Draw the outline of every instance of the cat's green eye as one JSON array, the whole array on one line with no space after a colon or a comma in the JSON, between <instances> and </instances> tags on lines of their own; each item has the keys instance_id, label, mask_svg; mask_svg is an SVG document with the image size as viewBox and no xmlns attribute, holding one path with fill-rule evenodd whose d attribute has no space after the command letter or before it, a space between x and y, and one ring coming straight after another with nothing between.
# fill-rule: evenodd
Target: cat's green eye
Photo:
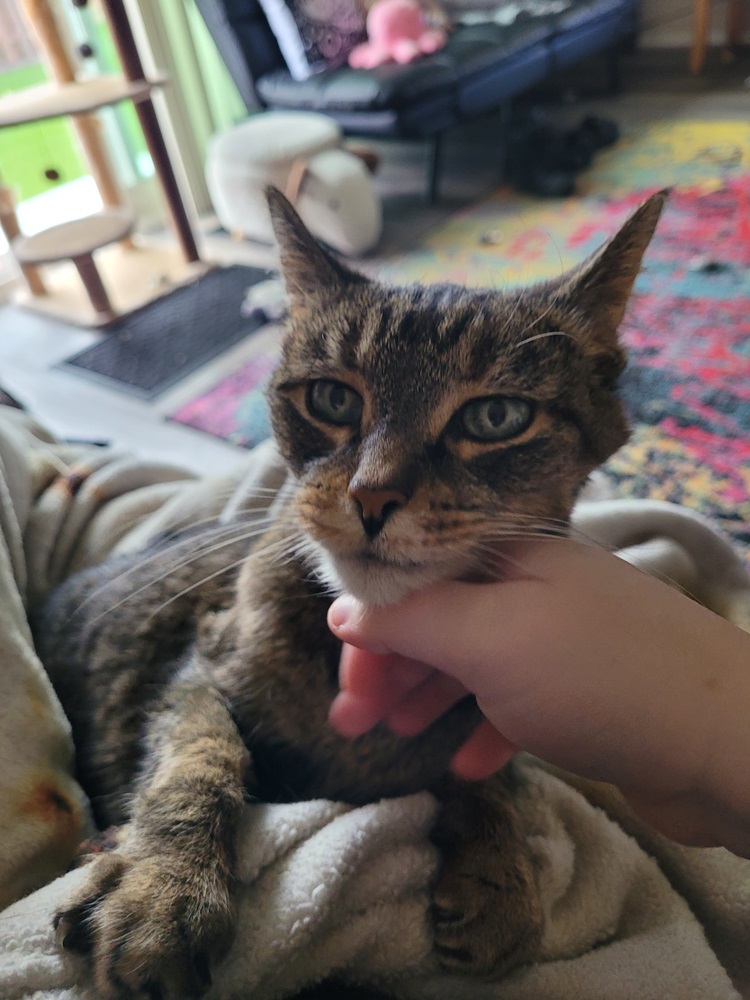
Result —
<instances>
[{"instance_id":1,"label":"cat's green eye","mask_svg":"<svg viewBox=\"0 0 750 1000\"><path fill-rule=\"evenodd\" d=\"M363 406L362 400L358 393L343 383L334 380L323 379L313 381L308 385L306 402L309 412L318 419L328 423L345 426L358 424L361 418Z\"/></svg>"},{"instance_id":2,"label":"cat's green eye","mask_svg":"<svg viewBox=\"0 0 750 1000\"><path fill-rule=\"evenodd\" d=\"M465 405L460 413L460 424L463 431L469 438L484 442L497 442L513 438L528 428L532 421L534 414L532 404L523 399L503 396L494 396L475 400Z\"/></svg>"}]
</instances>

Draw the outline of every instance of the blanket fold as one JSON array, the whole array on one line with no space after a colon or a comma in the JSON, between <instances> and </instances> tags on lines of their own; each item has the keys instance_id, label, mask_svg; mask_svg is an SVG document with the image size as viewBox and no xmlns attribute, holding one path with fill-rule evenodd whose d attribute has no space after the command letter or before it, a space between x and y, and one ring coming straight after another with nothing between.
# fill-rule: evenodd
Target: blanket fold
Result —
<instances>
[{"instance_id":1,"label":"blanket fold","mask_svg":"<svg viewBox=\"0 0 750 1000\"><path fill-rule=\"evenodd\" d=\"M404 1000L501 1000L582 1000L608 998L725 1000L750 995L750 864L721 850L702 851L680 848L642 826L622 804L525 758L519 765L518 803L535 859L546 917L541 960L498 983L479 983L440 973L432 957L428 916L430 884L439 859L428 837L437 805L427 793L356 808L324 801L277 805L247 804L239 838L240 916L236 938L226 960L215 969L211 1000L246 997L279 1000L332 977L378 989ZM90 823L85 798L71 776L72 752L69 728L31 645L26 608L73 570L96 563L114 551L137 550L161 532L189 526L210 517L230 521L250 511L266 512L283 483L285 472L271 444L255 449L230 476L199 481L180 470L104 450L60 446L22 414L0 406L0 843L0 996L9 1000L82 1000L84 993L55 947L50 918L85 875L85 869L62 874ZM574 515L575 530L651 572L662 575L745 628L750 624L750 583L739 557L703 518L670 504L611 499L581 502Z\"/></svg>"}]
</instances>

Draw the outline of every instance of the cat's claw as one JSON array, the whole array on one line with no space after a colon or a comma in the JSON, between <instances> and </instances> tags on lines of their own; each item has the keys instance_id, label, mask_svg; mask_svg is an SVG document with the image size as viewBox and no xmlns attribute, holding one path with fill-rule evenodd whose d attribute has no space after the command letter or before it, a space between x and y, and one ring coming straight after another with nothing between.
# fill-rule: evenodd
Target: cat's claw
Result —
<instances>
[{"instance_id":1,"label":"cat's claw","mask_svg":"<svg viewBox=\"0 0 750 1000\"><path fill-rule=\"evenodd\" d=\"M132 859L118 852L98 857L90 866L88 879L70 905L55 918L56 938L61 949L82 962L90 980L104 1000L130 1000L145 997L155 1000L183 1000L200 997L211 984L210 962L220 956L229 944L233 922L233 911L228 889L198 884L176 859L164 857Z\"/></svg>"},{"instance_id":2,"label":"cat's claw","mask_svg":"<svg viewBox=\"0 0 750 1000\"><path fill-rule=\"evenodd\" d=\"M433 893L432 914L435 955L441 966L451 972L491 979L500 978L515 967L531 961L537 956L543 927L543 913L532 871L524 858L500 859L496 850L479 848L464 850L445 860Z\"/></svg>"}]
</instances>

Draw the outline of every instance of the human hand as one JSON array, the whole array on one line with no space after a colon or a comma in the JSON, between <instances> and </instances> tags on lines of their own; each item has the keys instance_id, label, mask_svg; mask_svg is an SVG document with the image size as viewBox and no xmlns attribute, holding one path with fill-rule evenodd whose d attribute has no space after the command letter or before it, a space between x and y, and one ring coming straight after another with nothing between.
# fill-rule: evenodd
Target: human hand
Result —
<instances>
[{"instance_id":1,"label":"human hand","mask_svg":"<svg viewBox=\"0 0 750 1000\"><path fill-rule=\"evenodd\" d=\"M402 736L414 735L435 721L454 704L471 693L461 682L426 664L392 653L380 654L345 643L342 653L339 679L341 690L331 707L329 719L340 734L353 737L362 734L382 720L396 734ZM452 771L466 780L481 780L496 772L510 760L518 748L504 737L489 720L484 720L452 759Z\"/></svg>"},{"instance_id":2,"label":"human hand","mask_svg":"<svg viewBox=\"0 0 750 1000\"><path fill-rule=\"evenodd\" d=\"M329 621L338 638L366 652L346 651L342 659L341 692L331 709L331 722L342 734L354 735L383 720L404 736L421 729L467 692L473 693L487 719L453 761L454 770L466 777L481 777L506 761L517 746L580 775L617 784L666 833L690 842L726 842L727 833L708 830L704 814L707 801L732 809L749 807L750 788L739 788L730 761L743 744L750 701L750 637L690 599L601 550L568 540L524 542L506 550L514 568L504 580L487 584L444 583L388 608L365 608L345 597L332 605Z\"/></svg>"}]
</instances>

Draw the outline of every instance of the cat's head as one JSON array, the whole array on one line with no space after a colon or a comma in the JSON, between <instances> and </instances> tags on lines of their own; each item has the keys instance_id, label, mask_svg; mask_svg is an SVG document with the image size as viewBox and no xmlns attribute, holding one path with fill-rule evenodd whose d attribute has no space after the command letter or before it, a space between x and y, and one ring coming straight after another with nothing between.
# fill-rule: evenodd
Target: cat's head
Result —
<instances>
[{"instance_id":1,"label":"cat's head","mask_svg":"<svg viewBox=\"0 0 750 1000\"><path fill-rule=\"evenodd\" d=\"M346 590L368 603L388 603L437 579L491 571L501 540L543 530L559 531L590 472L626 441L628 431L615 383L626 362L616 334L635 278L665 201L665 193L652 196L605 246L573 271L545 284L509 291L470 289L452 285L387 287L349 270L316 242L284 197L272 189L268 194L290 306L282 358L268 390L272 424L280 449L297 479L292 512L310 540L310 551L323 578L337 591Z\"/></svg>"}]
</instances>

